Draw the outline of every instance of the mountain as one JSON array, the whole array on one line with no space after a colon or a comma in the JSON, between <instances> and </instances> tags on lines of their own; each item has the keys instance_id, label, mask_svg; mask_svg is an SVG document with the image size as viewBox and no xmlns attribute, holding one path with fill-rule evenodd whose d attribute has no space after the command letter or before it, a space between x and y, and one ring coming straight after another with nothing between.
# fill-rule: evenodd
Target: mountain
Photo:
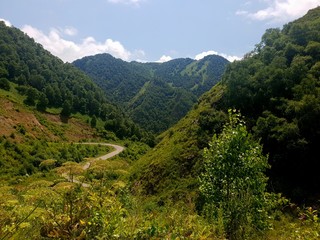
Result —
<instances>
[{"instance_id":1,"label":"mountain","mask_svg":"<svg viewBox=\"0 0 320 240\"><path fill-rule=\"evenodd\" d=\"M0 22L0 88L8 94L3 94L4 98L13 94L13 98L9 99L26 106L38 112L45 113L51 109L55 109L63 121L68 121L71 115L79 113L93 118L105 123L105 131L113 132L120 138L135 136L141 139L143 134L135 124L125 116L125 114L116 106L106 99L105 94L90 78L77 68L70 64L66 64L56 57L52 55L39 44L18 29L12 27L8 27L2 22ZM1 116L6 118L5 111ZM4 104L11 104L4 100Z\"/></svg>"},{"instance_id":2,"label":"mountain","mask_svg":"<svg viewBox=\"0 0 320 240\"><path fill-rule=\"evenodd\" d=\"M109 100L122 106L132 119L142 127L155 133L162 132L182 118L190 109L200 95L207 91L220 80L228 61L222 57L214 55L206 57L198 61L190 59L177 59L163 63L150 63L126 62L115 58L108 54L98 54L98 55L82 58L72 63L89 75L106 93Z\"/></svg>"},{"instance_id":3,"label":"mountain","mask_svg":"<svg viewBox=\"0 0 320 240\"><path fill-rule=\"evenodd\" d=\"M239 109L244 117L249 130L262 143L265 154L269 154L269 161L271 168L268 172L270 190L283 193L287 196L297 201L303 201L312 199L320 193L318 186L320 179L318 172L320 165L318 149L320 145L320 38L320 7L309 11L307 15L295 21L285 25L282 29L268 29L262 37L261 41L252 52L248 53L243 60L229 64L220 83L216 85L208 92L201 97L197 105L182 119L174 126L159 136L158 145L151 151L137 162L131 177L135 184L139 183L145 193L162 195L173 198L188 195L192 192L197 190L197 179L202 170L203 165L202 150L207 146L213 134L218 134L227 118L227 109Z\"/></svg>"}]
</instances>

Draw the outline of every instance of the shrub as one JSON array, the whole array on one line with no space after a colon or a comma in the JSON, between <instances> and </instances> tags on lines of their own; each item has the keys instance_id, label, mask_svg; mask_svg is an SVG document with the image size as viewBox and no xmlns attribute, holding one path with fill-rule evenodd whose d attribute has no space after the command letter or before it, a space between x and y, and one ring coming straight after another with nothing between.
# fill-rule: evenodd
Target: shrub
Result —
<instances>
[{"instance_id":1,"label":"shrub","mask_svg":"<svg viewBox=\"0 0 320 240\"><path fill-rule=\"evenodd\" d=\"M229 110L229 121L224 127L222 132L219 136L214 135L208 149L204 149L205 170L200 179L200 190L204 195L206 202L205 209L208 210L206 215L217 224L222 221L224 229L227 235L228 239L244 239L252 229L262 229L266 227L266 208L265 191L267 179L264 172L268 166L267 159L262 153L262 148L260 144L252 138L251 134L247 132L245 124L241 119L241 115L235 111Z\"/></svg>"}]
</instances>

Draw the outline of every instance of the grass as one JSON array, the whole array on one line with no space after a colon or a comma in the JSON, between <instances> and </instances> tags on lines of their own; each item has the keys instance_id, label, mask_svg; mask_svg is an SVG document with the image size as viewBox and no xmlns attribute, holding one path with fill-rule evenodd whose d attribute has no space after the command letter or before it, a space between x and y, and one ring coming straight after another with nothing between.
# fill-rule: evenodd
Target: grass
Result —
<instances>
[{"instance_id":1,"label":"grass","mask_svg":"<svg viewBox=\"0 0 320 240\"><path fill-rule=\"evenodd\" d=\"M136 143L126 142L127 153L107 161L99 160L94 161L88 170L75 173L75 177L91 184L90 188L79 188L77 184L68 182L57 173L56 169L18 177L14 181L2 182L0 186L0 239L8 233L9 238L20 239L41 239L40 234L57 234L50 237L54 239L64 238L61 234L76 234L72 236L80 237L81 228L88 239L98 237L106 239L226 239L220 226L205 219L197 212L193 195L186 196L184 190L178 189L167 196L176 194L178 198L140 194L138 185L131 186L127 178L131 170L130 165L134 163L129 156L142 154L147 150L142 146ZM303 220L298 219L299 215L287 214L280 212L276 220L272 220L270 230L260 235L252 236L248 239L318 239L320 230L319 223L309 216ZM81 168L82 163L72 163L73 169ZM57 147L60 143L49 143L50 147ZM305 214L309 214L308 208L300 211ZM173 141L177 141L174 135L168 136ZM185 189L190 182L186 181ZM75 208L69 212L71 206ZM73 222L69 219L72 215ZM104 146L100 150L106 150Z\"/></svg>"},{"instance_id":2,"label":"grass","mask_svg":"<svg viewBox=\"0 0 320 240\"><path fill-rule=\"evenodd\" d=\"M46 112L54 115L59 115L62 109L63 108L56 108L50 107L52 108L48 108L47 107Z\"/></svg>"},{"instance_id":3,"label":"grass","mask_svg":"<svg viewBox=\"0 0 320 240\"><path fill-rule=\"evenodd\" d=\"M26 97L19 94L16 88L18 85L14 83L10 82L10 91L6 91L2 89L0 89L0 97L2 97L6 98L15 103L22 104L23 104L23 102Z\"/></svg>"}]
</instances>

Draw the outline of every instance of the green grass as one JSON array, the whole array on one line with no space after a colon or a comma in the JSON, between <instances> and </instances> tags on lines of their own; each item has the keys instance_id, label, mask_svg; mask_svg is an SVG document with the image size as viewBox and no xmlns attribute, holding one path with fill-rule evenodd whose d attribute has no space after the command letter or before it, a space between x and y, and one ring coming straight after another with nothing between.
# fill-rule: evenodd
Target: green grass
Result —
<instances>
[{"instance_id":1,"label":"green grass","mask_svg":"<svg viewBox=\"0 0 320 240\"><path fill-rule=\"evenodd\" d=\"M100 238L107 239L225 239L223 228L216 222L210 222L204 218L197 212L195 202L191 193L185 194L190 182L187 178L179 180L180 187L174 190L168 181L167 195L146 195L141 193L139 183L131 185L127 176L134 170L129 167L149 149L143 144L128 141L123 143L127 148L125 152L118 157L104 161L100 160L94 161L88 170L75 172L75 178L90 184L91 188L84 188L75 183L68 182L58 173L72 166L73 169L81 169L83 162L68 164L59 169L43 170L33 174L13 177L8 181L0 181L0 238L11 239L41 239L40 232L46 236L51 235L51 239L71 239L77 237L84 236L88 239ZM264 233L256 233L247 239L271 239L317 239L320 233L319 222L313 219L313 211L305 209L300 212L308 216L303 220L299 220L299 214L285 214L278 211L276 220L272 220L268 231ZM167 133L162 136L163 140L179 143L176 133ZM48 148L58 149L62 146L71 146L66 143L47 143ZM95 156L106 152L105 146L98 146L100 150ZM34 144L29 143L25 147L31 151ZM150 164L161 163L160 156ZM174 152L174 144L167 149ZM150 149L149 154L156 150Z\"/></svg>"},{"instance_id":2,"label":"green grass","mask_svg":"<svg viewBox=\"0 0 320 240\"><path fill-rule=\"evenodd\" d=\"M62 109L63 108L47 108L46 111L48 113L56 115L59 115Z\"/></svg>"},{"instance_id":3,"label":"green grass","mask_svg":"<svg viewBox=\"0 0 320 240\"><path fill-rule=\"evenodd\" d=\"M20 104L23 104L23 102L26 97L19 94L16 88L18 85L14 83L10 82L10 91L6 91L2 89L0 89L0 97L4 97L8 99L13 102Z\"/></svg>"}]
</instances>

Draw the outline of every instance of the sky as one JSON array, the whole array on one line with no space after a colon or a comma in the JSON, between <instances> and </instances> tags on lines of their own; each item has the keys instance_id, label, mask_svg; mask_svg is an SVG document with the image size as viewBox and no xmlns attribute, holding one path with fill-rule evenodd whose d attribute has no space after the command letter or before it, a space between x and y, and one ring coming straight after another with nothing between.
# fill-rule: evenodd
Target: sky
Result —
<instances>
[{"instance_id":1,"label":"sky","mask_svg":"<svg viewBox=\"0 0 320 240\"><path fill-rule=\"evenodd\" d=\"M83 57L103 53L109 53L126 61L163 62L178 58L185 58L200 59L209 54L218 54L231 61L240 59L247 53L254 49L255 45L259 43L264 32L269 28L281 28L284 24L303 16L310 9L320 5L320 0L177 0L0 0L0 19L8 25L13 26L22 30L54 55L66 62L70 62Z\"/></svg>"}]
</instances>

